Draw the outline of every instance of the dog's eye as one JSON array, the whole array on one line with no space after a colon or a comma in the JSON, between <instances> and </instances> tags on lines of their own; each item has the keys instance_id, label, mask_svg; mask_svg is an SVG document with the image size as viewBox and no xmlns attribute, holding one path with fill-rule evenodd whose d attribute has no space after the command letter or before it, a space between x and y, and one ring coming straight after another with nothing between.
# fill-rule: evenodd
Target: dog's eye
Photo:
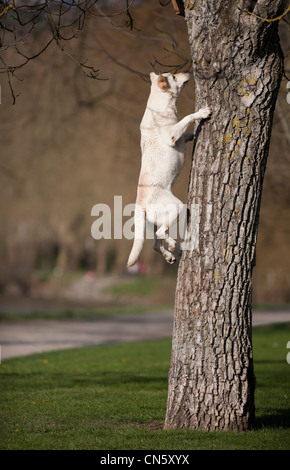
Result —
<instances>
[{"instance_id":1,"label":"dog's eye","mask_svg":"<svg viewBox=\"0 0 290 470\"><path fill-rule=\"evenodd\" d=\"M176 82L176 79L175 75L172 75L174 81L175 80Z\"/></svg>"}]
</instances>

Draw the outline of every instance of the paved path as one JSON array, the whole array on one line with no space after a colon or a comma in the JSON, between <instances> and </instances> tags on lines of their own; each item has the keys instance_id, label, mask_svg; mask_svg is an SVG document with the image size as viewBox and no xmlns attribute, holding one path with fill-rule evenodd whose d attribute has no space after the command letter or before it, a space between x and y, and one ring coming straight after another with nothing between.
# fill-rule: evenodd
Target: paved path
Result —
<instances>
[{"instance_id":1,"label":"paved path","mask_svg":"<svg viewBox=\"0 0 290 470\"><path fill-rule=\"evenodd\" d=\"M23 356L34 353L93 345L108 344L152 339L167 338L171 337L173 322L173 311L159 311L151 313L120 315L90 320L25 320L16 323L10 322L0 322L0 333L1 361L12 357ZM262 311L253 311L253 326L259 325L286 322L290 322L290 310Z\"/></svg>"}]
</instances>

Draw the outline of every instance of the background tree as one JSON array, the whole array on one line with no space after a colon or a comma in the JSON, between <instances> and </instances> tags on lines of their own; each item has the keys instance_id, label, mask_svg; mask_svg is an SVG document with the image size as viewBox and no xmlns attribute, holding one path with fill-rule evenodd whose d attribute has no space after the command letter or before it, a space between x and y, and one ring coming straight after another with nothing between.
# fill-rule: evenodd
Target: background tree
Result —
<instances>
[{"instance_id":1,"label":"background tree","mask_svg":"<svg viewBox=\"0 0 290 470\"><path fill-rule=\"evenodd\" d=\"M196 109L208 104L214 113L197 133L188 193L188 205L197 204L199 209L199 242L197 250L183 252L178 274L168 400L165 428L197 428L205 430L245 430L254 424L254 378L251 333L251 316L252 271L254 265L262 187L268 153L274 108L283 72L283 59L278 36L278 22L286 8L286 2L280 0L238 1L184 1L196 89Z\"/></svg>"}]
</instances>

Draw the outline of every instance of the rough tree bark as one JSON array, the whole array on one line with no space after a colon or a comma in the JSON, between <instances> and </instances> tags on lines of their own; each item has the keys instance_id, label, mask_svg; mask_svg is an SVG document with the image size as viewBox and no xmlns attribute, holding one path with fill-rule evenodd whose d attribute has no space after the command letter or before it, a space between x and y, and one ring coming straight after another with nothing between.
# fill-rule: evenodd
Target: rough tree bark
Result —
<instances>
[{"instance_id":1,"label":"rough tree bark","mask_svg":"<svg viewBox=\"0 0 290 470\"><path fill-rule=\"evenodd\" d=\"M255 263L255 253L262 186L268 152L274 108L283 70L283 59L278 36L278 21L264 21L281 15L286 4L281 0L238 1L230 0L188 0L184 3L193 63L193 69L196 88L196 109L208 104L213 112L211 118L202 125L196 139L188 192L188 208L194 203L199 210L198 247L191 251L183 251L178 272L174 326L165 429L187 428L209 430L247 430L254 423L254 377L251 332L251 288L252 270Z\"/></svg>"}]
</instances>

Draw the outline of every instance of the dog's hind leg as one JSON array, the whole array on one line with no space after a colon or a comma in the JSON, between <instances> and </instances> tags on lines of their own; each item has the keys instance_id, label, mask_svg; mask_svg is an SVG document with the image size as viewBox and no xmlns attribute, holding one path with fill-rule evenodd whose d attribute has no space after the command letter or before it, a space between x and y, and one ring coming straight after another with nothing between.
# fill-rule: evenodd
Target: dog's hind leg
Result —
<instances>
[{"instance_id":1,"label":"dog's hind leg","mask_svg":"<svg viewBox=\"0 0 290 470\"><path fill-rule=\"evenodd\" d=\"M171 237L170 237L168 233L169 231L168 227L166 225L162 225L156 232L156 235L157 239L160 239L165 241L168 247L168 250L172 253L174 252L176 244L176 241Z\"/></svg>"},{"instance_id":2,"label":"dog's hind leg","mask_svg":"<svg viewBox=\"0 0 290 470\"><path fill-rule=\"evenodd\" d=\"M182 214L183 210L183 204L174 196L170 193L167 193L163 199L164 203L163 221L159 226L158 230L156 232L156 236L162 239L167 245L168 249L172 254L175 250L176 244L176 240L170 236L174 233L170 233L170 229L173 229L174 225L179 219ZM175 239L177 235L176 232Z\"/></svg>"},{"instance_id":3,"label":"dog's hind leg","mask_svg":"<svg viewBox=\"0 0 290 470\"><path fill-rule=\"evenodd\" d=\"M157 251L161 253L168 263L172 264L176 262L174 254L176 243L175 239L171 237L172 233L169 231L178 219L183 208L183 204L168 190L161 190L157 196L158 203L147 207L147 213L149 221L154 224L154 239L153 248Z\"/></svg>"},{"instance_id":4,"label":"dog's hind leg","mask_svg":"<svg viewBox=\"0 0 290 470\"><path fill-rule=\"evenodd\" d=\"M176 258L173 253L170 252L163 247L163 245L161 245L160 249L161 253L165 259L169 264L172 264L176 263Z\"/></svg>"},{"instance_id":5,"label":"dog's hind leg","mask_svg":"<svg viewBox=\"0 0 290 470\"><path fill-rule=\"evenodd\" d=\"M154 242L153 247L156 251L160 252L168 263L173 264L177 261L173 253L175 249L176 241L170 237L169 238L168 232L168 228L164 225L163 225L155 232L154 237ZM163 245L163 240L168 246L168 251Z\"/></svg>"},{"instance_id":6,"label":"dog's hind leg","mask_svg":"<svg viewBox=\"0 0 290 470\"><path fill-rule=\"evenodd\" d=\"M157 237L156 233L157 229L157 227L158 226L154 225L154 235L153 248L156 252L161 253L162 240L161 239Z\"/></svg>"},{"instance_id":7,"label":"dog's hind leg","mask_svg":"<svg viewBox=\"0 0 290 470\"><path fill-rule=\"evenodd\" d=\"M174 255L169 251L164 248L163 244L163 240L156 235L156 233L155 231L154 236L153 249L159 253L165 258L168 263L172 264L176 262L176 259Z\"/></svg>"}]
</instances>

